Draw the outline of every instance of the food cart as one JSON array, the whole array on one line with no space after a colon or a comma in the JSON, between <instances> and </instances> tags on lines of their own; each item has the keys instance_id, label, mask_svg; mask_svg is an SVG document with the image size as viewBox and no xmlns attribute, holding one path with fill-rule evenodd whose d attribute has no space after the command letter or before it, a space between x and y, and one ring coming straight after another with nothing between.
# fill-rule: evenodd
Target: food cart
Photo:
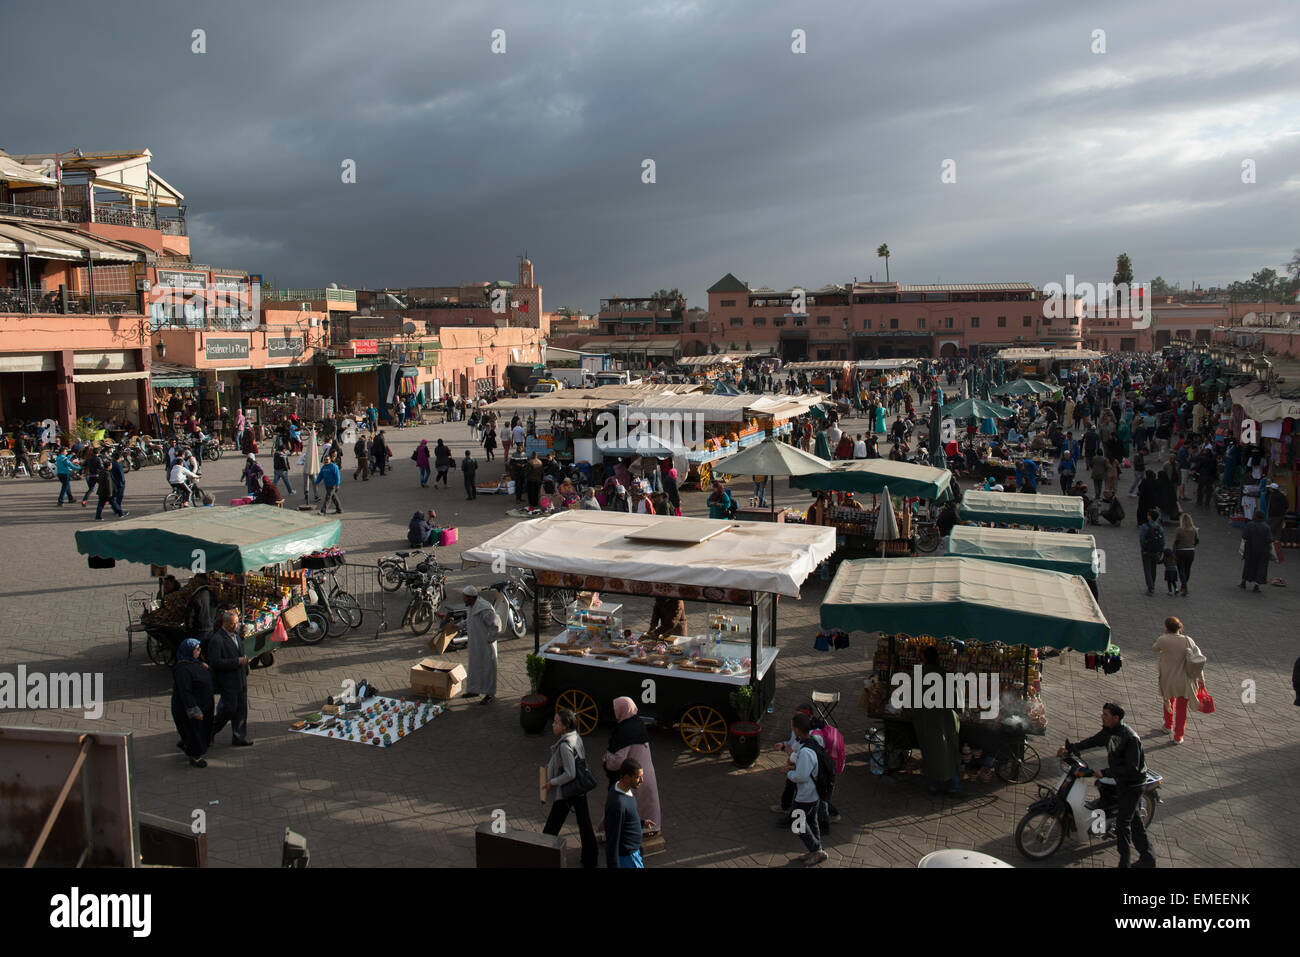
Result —
<instances>
[{"instance_id":1,"label":"food cart","mask_svg":"<svg viewBox=\"0 0 1300 957\"><path fill-rule=\"evenodd\" d=\"M564 589L579 595L569 606L565 630L543 642L540 627L546 616L534 612L535 652L547 662L539 690L558 706L571 709L578 717L580 734L589 734L602 718L612 718L612 701L621 695L633 698L641 712L666 726L677 724L685 744L700 753L716 753L726 741L731 720L750 718L735 713L729 696L743 685L753 687L756 713L774 697L778 597L799 598L801 582L834 550L834 534L829 528L701 519L665 519L651 515L576 510L522 523L463 554L465 560L534 570L540 592ZM652 643L641 636L614 595L704 603L707 627ZM688 611L688 622L701 619Z\"/></svg>"},{"instance_id":2,"label":"food cart","mask_svg":"<svg viewBox=\"0 0 1300 957\"><path fill-rule=\"evenodd\" d=\"M791 478L791 487L818 491L830 491L878 496L885 492L906 499L940 502L951 496L951 473L946 469L884 459L864 459L830 462L824 472ZM831 523L841 530L842 544L847 551L871 552L875 550L873 531L877 517L874 509L848 510L837 508L830 517ZM933 551L938 543L937 531L931 522L920 522L915 529L910 508L904 507L897 520L905 547L916 532L918 550ZM895 555L906 550L892 545Z\"/></svg>"},{"instance_id":3,"label":"food cart","mask_svg":"<svg viewBox=\"0 0 1300 957\"><path fill-rule=\"evenodd\" d=\"M244 651L249 659L268 667L274 660L272 639L285 612L289 613L283 630L298 626L319 628L328 624L306 619L300 602L305 588L305 572L293 569L290 563L336 546L341 531L341 521L264 505L179 510L129 519L106 526L79 530L74 534L78 552L91 557L92 567L103 567L105 559L151 565L159 584L157 596L137 595L128 598L128 656L136 633L145 633L149 655L156 663L174 663L177 647L186 637L182 616L195 583L187 581L179 591L163 596L161 583L169 568L206 571L217 600L237 605L241 608Z\"/></svg>"},{"instance_id":4,"label":"food cart","mask_svg":"<svg viewBox=\"0 0 1300 957\"><path fill-rule=\"evenodd\" d=\"M1087 535L958 525L953 528L949 536L947 555L967 557L1062 572L1083 577L1094 596L1098 596L1097 582L1101 568L1101 556L1093 536Z\"/></svg>"},{"instance_id":5,"label":"food cart","mask_svg":"<svg viewBox=\"0 0 1300 957\"><path fill-rule=\"evenodd\" d=\"M1098 653L1109 647L1111 629L1082 577L1057 572L962 557L923 557L904 562L852 561L841 564L820 611L822 627L878 634L872 675L865 683L868 712L883 722L884 740L878 756L887 769L896 769L917 744L909 712L889 704L893 675L918 666L925 646L935 645L941 665L952 674L983 674L999 678L996 718L967 709L961 720L961 741L991 757L991 769L1005 781L1022 783L1035 778L1042 762L1024 736L1044 734L1047 715L1040 699L1042 663L1036 651L1046 647Z\"/></svg>"},{"instance_id":6,"label":"food cart","mask_svg":"<svg viewBox=\"0 0 1300 957\"><path fill-rule=\"evenodd\" d=\"M1084 525L1083 498L1072 496L976 491L964 492L959 508L960 521L976 522L1047 529L1082 529Z\"/></svg>"}]
</instances>

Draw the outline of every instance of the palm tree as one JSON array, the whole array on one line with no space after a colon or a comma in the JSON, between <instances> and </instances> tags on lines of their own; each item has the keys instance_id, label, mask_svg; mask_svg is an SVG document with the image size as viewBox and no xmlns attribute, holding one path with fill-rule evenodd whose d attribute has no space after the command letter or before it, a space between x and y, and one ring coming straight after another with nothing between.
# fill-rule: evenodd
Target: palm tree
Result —
<instances>
[{"instance_id":1,"label":"palm tree","mask_svg":"<svg viewBox=\"0 0 1300 957\"><path fill-rule=\"evenodd\" d=\"M886 262L886 270L887 272L886 281L889 282L889 263L890 251L887 244L881 244L877 249L876 254L878 258L884 258Z\"/></svg>"}]
</instances>

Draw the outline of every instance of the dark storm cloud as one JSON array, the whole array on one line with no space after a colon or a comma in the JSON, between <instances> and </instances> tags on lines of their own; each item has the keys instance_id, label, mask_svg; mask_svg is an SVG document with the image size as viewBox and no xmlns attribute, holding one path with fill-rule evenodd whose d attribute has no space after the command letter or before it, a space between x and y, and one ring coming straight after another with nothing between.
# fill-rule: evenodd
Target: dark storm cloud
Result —
<instances>
[{"instance_id":1,"label":"dark storm cloud","mask_svg":"<svg viewBox=\"0 0 1300 957\"><path fill-rule=\"evenodd\" d=\"M884 273L874 247L890 242L892 275L905 281L1059 281L1066 272L1106 279L1121 248L1132 255L1140 278L1224 281L1290 258L1300 181L1300 53L1287 0L1255 3L1225 12L1220 2L1093 3L1085 9L1039 2L877 4L712 2L507 4L491 2L326 3L50 4L8 12L0 49L9 86L0 145L12 152L150 147L157 172L187 195L195 259L265 272L285 284L398 285L514 277L514 255L527 248L552 308L676 285L702 306L706 287L729 270L757 285L815 285ZM791 30L807 31L807 54L791 53ZM1242 185L1240 163L1256 160L1258 183ZM506 30L507 54L489 52L495 28ZM640 182L645 157L657 162L657 184ZM955 160L957 183L940 183L940 163ZM345 158L357 162L357 184L339 180ZM1094 29L1106 30L1107 53L1089 51ZM190 52L195 28L206 29L207 53Z\"/></svg>"}]
</instances>

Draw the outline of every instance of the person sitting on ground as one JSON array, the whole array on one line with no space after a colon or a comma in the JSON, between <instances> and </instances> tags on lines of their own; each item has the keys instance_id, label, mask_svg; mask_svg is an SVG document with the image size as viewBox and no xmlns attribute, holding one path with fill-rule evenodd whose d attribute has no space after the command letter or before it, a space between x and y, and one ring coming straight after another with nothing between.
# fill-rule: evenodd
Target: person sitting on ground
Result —
<instances>
[{"instance_id":1,"label":"person sitting on ground","mask_svg":"<svg viewBox=\"0 0 1300 957\"><path fill-rule=\"evenodd\" d=\"M283 499L281 495L270 477L264 474L262 478L262 485L255 500L255 504L262 504L276 506L282 506Z\"/></svg>"},{"instance_id":2,"label":"person sitting on ground","mask_svg":"<svg viewBox=\"0 0 1300 957\"><path fill-rule=\"evenodd\" d=\"M434 532L431 519L435 517L431 510L426 517L425 513L418 511L413 514L408 527L407 541L410 545L417 548L422 548L432 543Z\"/></svg>"}]
</instances>

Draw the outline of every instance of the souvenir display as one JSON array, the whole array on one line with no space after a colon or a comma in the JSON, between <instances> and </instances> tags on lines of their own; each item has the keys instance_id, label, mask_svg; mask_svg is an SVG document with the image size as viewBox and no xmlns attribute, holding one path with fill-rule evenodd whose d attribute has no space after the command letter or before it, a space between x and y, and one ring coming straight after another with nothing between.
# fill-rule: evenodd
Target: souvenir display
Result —
<instances>
[{"instance_id":1,"label":"souvenir display","mask_svg":"<svg viewBox=\"0 0 1300 957\"><path fill-rule=\"evenodd\" d=\"M376 696L363 699L356 707L332 714L316 713L291 724L290 730L342 741L348 741L381 747L389 747L418 730L446 711L442 705Z\"/></svg>"}]
</instances>

